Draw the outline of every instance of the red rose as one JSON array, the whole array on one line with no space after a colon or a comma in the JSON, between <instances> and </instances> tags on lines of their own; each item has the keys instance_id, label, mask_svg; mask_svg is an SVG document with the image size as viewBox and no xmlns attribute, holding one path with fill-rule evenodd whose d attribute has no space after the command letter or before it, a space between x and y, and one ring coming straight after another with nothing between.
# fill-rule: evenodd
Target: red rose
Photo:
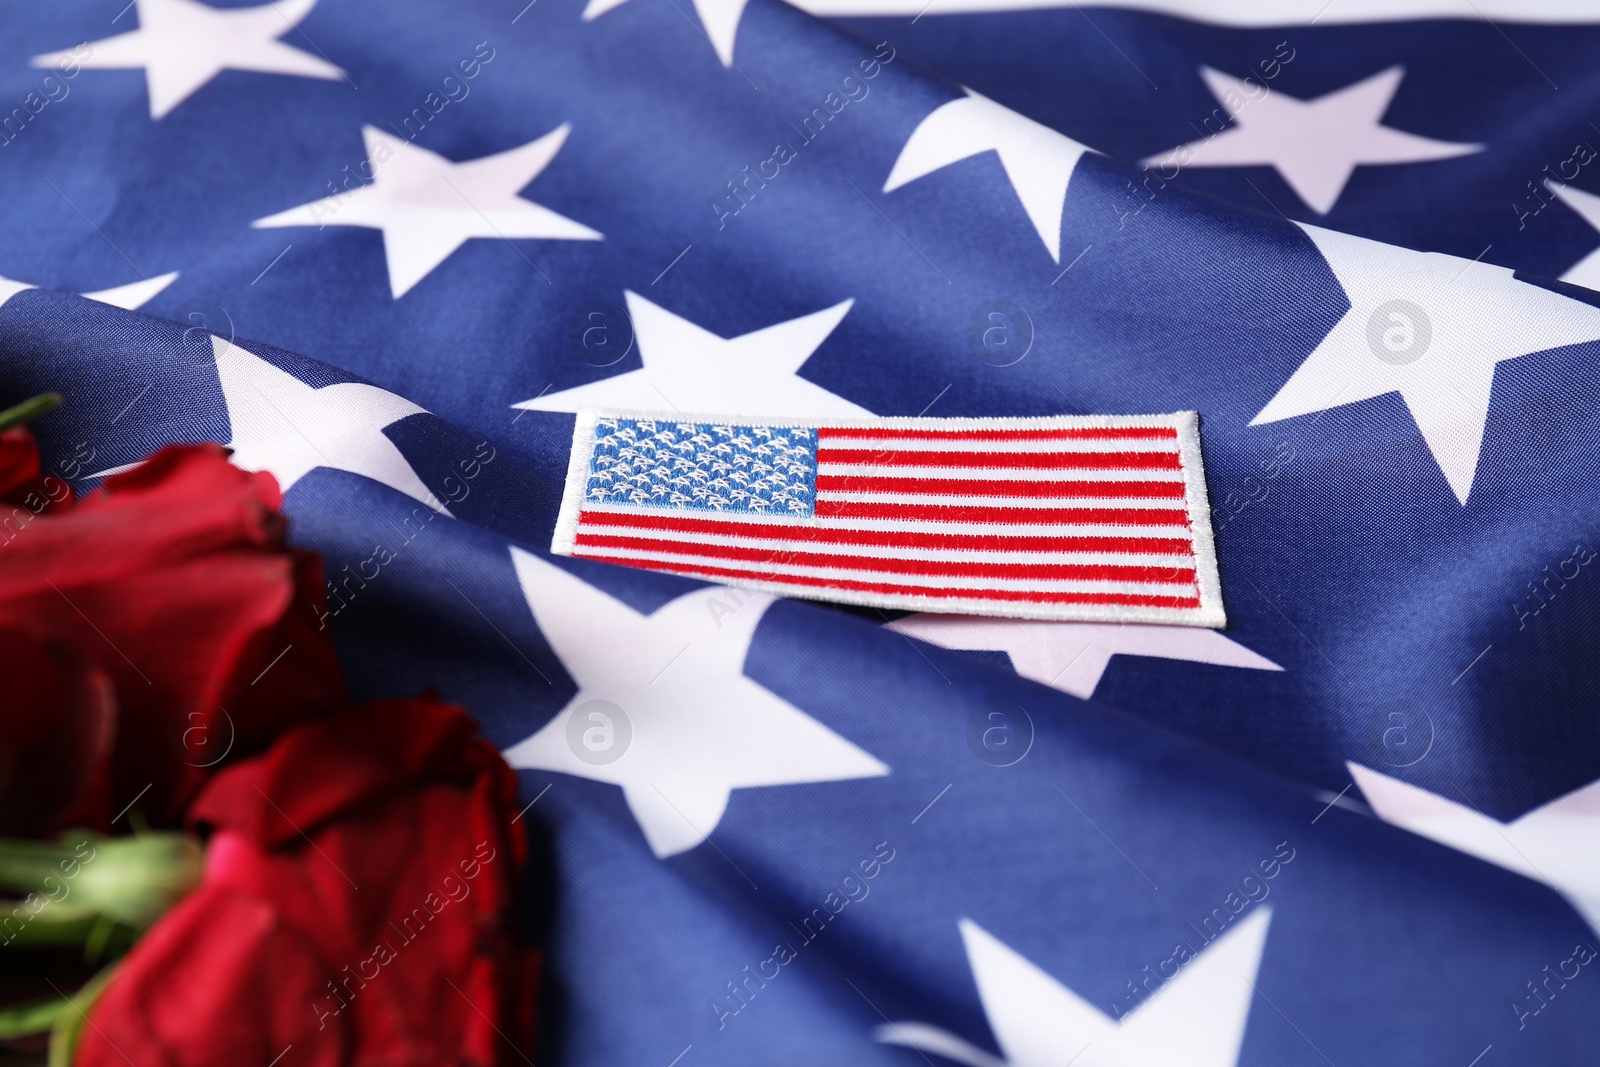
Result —
<instances>
[{"instance_id":1,"label":"red rose","mask_svg":"<svg viewBox=\"0 0 1600 1067\"><path fill-rule=\"evenodd\" d=\"M368 704L286 732L265 754L220 772L194 801L190 822L212 829L203 884L154 926L128 956L92 1011L75 1062L80 1067L157 1067L242 1063L304 1065L521 1064L530 1039L534 955L516 943L513 890L525 855L516 826L516 776L460 709L424 699Z\"/></svg>"},{"instance_id":2,"label":"red rose","mask_svg":"<svg viewBox=\"0 0 1600 1067\"><path fill-rule=\"evenodd\" d=\"M25 431L11 430L0 439L0 596L0 664L39 664L32 672L7 669L6 722L11 758L0 761L0 833L45 836L72 825L108 830L110 818L137 799L152 824L171 824L223 755L257 752L288 726L344 706L344 688L330 641L320 626L322 567L314 555L285 549L279 490L270 475L241 472L216 445L166 449L73 506L59 479L38 479L38 455Z\"/></svg>"},{"instance_id":3,"label":"red rose","mask_svg":"<svg viewBox=\"0 0 1600 1067\"><path fill-rule=\"evenodd\" d=\"M107 816L110 762L115 730L115 698L110 678L63 644L44 641L20 631L0 629L0 679L4 679L5 744L0 746L0 837L42 837L62 828L104 824Z\"/></svg>"},{"instance_id":4,"label":"red rose","mask_svg":"<svg viewBox=\"0 0 1600 1067\"><path fill-rule=\"evenodd\" d=\"M10 505L0 522L6 522L7 532L31 520L33 515L70 504L73 495L69 485L59 478L43 475L37 445L31 432L26 426L18 425L0 432L0 503Z\"/></svg>"}]
</instances>

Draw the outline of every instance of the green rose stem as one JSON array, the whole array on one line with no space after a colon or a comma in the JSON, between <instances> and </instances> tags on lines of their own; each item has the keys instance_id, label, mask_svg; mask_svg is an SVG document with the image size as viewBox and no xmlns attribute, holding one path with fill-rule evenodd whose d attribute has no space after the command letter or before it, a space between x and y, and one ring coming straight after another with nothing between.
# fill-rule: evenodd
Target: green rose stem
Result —
<instances>
[{"instance_id":1,"label":"green rose stem","mask_svg":"<svg viewBox=\"0 0 1600 1067\"><path fill-rule=\"evenodd\" d=\"M0 432L35 419L51 411L63 402L63 397L57 393L47 393L38 395L0 412Z\"/></svg>"},{"instance_id":2,"label":"green rose stem","mask_svg":"<svg viewBox=\"0 0 1600 1067\"><path fill-rule=\"evenodd\" d=\"M130 837L107 838L78 831L63 836L57 843L0 838L0 892L16 895L0 904L0 947L83 945L88 962L99 959L114 932L136 933L150 926L200 882L204 856L198 840L184 833L138 833ZM0 1010L0 1041L51 1031L50 1065L69 1063L89 1006L108 980L114 965L104 968L72 996L15 1004Z\"/></svg>"},{"instance_id":3,"label":"green rose stem","mask_svg":"<svg viewBox=\"0 0 1600 1067\"><path fill-rule=\"evenodd\" d=\"M25 920L28 925L44 922L76 922L95 915L139 929L146 928L200 882L204 858L199 842L186 834L164 832L112 838L80 834L69 835L55 843L0 838L0 888L25 894L13 908L11 922L0 916L0 931L11 932L16 922Z\"/></svg>"}]
</instances>

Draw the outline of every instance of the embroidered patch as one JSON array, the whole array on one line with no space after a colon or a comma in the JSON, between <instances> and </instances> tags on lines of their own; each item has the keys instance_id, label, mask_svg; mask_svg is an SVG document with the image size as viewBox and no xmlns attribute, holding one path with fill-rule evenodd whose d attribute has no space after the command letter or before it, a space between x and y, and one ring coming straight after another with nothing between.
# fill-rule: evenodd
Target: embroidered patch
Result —
<instances>
[{"instance_id":1,"label":"embroidered patch","mask_svg":"<svg viewBox=\"0 0 1600 1067\"><path fill-rule=\"evenodd\" d=\"M552 548L555 553L668 572L789 596L897 609L1038 619L1182 624L1221 628L1225 623L1198 438L1198 414L966 419L892 418L829 421L673 415L582 408L577 415L569 470Z\"/></svg>"}]
</instances>

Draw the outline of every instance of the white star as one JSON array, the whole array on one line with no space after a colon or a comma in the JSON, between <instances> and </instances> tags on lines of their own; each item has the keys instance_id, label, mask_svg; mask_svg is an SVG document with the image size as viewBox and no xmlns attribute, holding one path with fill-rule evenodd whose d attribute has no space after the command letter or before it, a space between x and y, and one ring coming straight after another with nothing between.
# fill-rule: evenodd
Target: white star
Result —
<instances>
[{"instance_id":1,"label":"white star","mask_svg":"<svg viewBox=\"0 0 1600 1067\"><path fill-rule=\"evenodd\" d=\"M748 0L693 0L693 5L704 29L705 36L710 40L725 68L731 66L738 25ZM621 5L627 0L590 0L582 14L583 21L589 21Z\"/></svg>"},{"instance_id":2,"label":"white star","mask_svg":"<svg viewBox=\"0 0 1600 1067\"><path fill-rule=\"evenodd\" d=\"M1546 186L1593 228L1600 230L1600 197L1569 186L1547 180ZM1560 280L1592 289L1600 289L1600 248L1586 256L1571 268L1561 275Z\"/></svg>"},{"instance_id":3,"label":"white star","mask_svg":"<svg viewBox=\"0 0 1600 1067\"><path fill-rule=\"evenodd\" d=\"M162 118L225 69L335 80L345 76L336 65L276 40L295 27L309 14L318 0L281 0L243 9L219 9L191 0L136 0L139 29L90 43L92 51L84 58L69 50L37 56L31 61L36 68L71 62L92 69L146 69L151 118Z\"/></svg>"},{"instance_id":4,"label":"white star","mask_svg":"<svg viewBox=\"0 0 1600 1067\"><path fill-rule=\"evenodd\" d=\"M1357 165L1394 164L1446 159L1482 151L1483 145L1438 141L1382 125L1380 121L1400 85L1405 70L1397 65L1349 86L1306 102L1277 91L1262 93L1265 87L1202 66L1200 75L1235 123L1221 132L1178 147L1145 161L1147 166L1273 166L1303 201L1320 215L1332 210Z\"/></svg>"},{"instance_id":5,"label":"white star","mask_svg":"<svg viewBox=\"0 0 1600 1067\"><path fill-rule=\"evenodd\" d=\"M80 294L84 297L127 310L136 310L160 293L180 275L177 271L102 290ZM37 288L35 285L0 276L0 306L21 292Z\"/></svg>"},{"instance_id":6,"label":"white star","mask_svg":"<svg viewBox=\"0 0 1600 1067\"><path fill-rule=\"evenodd\" d=\"M1156 990L1137 1010L1121 1019L1120 1024L970 920L962 919L960 927L971 969L1002 1060L940 1028L922 1022L894 1022L879 1027L873 1032L878 1041L910 1047L975 1067L1148 1067L1159 1064L1182 1064L1186 1067L1232 1067L1237 1062L1270 920L1270 909L1260 908L1237 923Z\"/></svg>"},{"instance_id":7,"label":"white star","mask_svg":"<svg viewBox=\"0 0 1600 1067\"><path fill-rule=\"evenodd\" d=\"M406 141L391 141L378 129L368 126L362 130L373 182L257 220L252 225L259 228L341 225L382 230L392 295L398 299L470 238L535 238L565 240L600 240L602 234L517 195L547 167L566 140L571 126L565 125L523 146L473 160L455 162Z\"/></svg>"},{"instance_id":8,"label":"white star","mask_svg":"<svg viewBox=\"0 0 1600 1067\"><path fill-rule=\"evenodd\" d=\"M1091 697L1113 655L1147 656L1279 672L1283 668L1213 630L1190 627L1132 624L1100 624L1024 621L968 616L920 613L892 621L887 628L948 649L1006 651L1017 674L1086 700Z\"/></svg>"},{"instance_id":9,"label":"white star","mask_svg":"<svg viewBox=\"0 0 1600 1067\"><path fill-rule=\"evenodd\" d=\"M284 492L315 468L325 467L361 475L390 487L448 515L440 501L423 483L395 444L382 431L386 426L426 410L372 384L342 383L315 388L239 346L213 335L213 348L232 431L233 463L246 470L270 470Z\"/></svg>"},{"instance_id":10,"label":"white star","mask_svg":"<svg viewBox=\"0 0 1600 1067\"><path fill-rule=\"evenodd\" d=\"M1419 253L1315 227L1303 226L1326 260L1352 305L1250 425L1268 423L1399 392L1460 504L1466 503L1475 475L1484 434L1496 362L1600 338L1600 310L1514 278L1511 270L1435 253Z\"/></svg>"},{"instance_id":11,"label":"white star","mask_svg":"<svg viewBox=\"0 0 1600 1067\"><path fill-rule=\"evenodd\" d=\"M561 772L620 786L655 856L664 858L698 846L716 829L734 788L832 781L886 775L890 768L744 675L743 664L757 625L774 598L757 593L697 589L645 616L534 554L510 549L521 587L541 632L579 688L567 707L539 731L504 753L514 767Z\"/></svg>"},{"instance_id":12,"label":"white star","mask_svg":"<svg viewBox=\"0 0 1600 1067\"><path fill-rule=\"evenodd\" d=\"M583 406L646 410L673 408L683 411L783 417L855 417L872 413L798 376L800 368L843 319L854 300L726 340L628 291L626 299L643 368L512 405L527 410L574 412Z\"/></svg>"},{"instance_id":13,"label":"white star","mask_svg":"<svg viewBox=\"0 0 1600 1067\"><path fill-rule=\"evenodd\" d=\"M1088 147L967 89L967 96L935 108L912 132L890 172L883 189L886 193L951 164L986 151L995 151L1030 220L1055 261L1060 259L1060 232L1065 196L1074 168Z\"/></svg>"},{"instance_id":14,"label":"white star","mask_svg":"<svg viewBox=\"0 0 1600 1067\"><path fill-rule=\"evenodd\" d=\"M1600 931L1600 781L1594 782L1503 824L1473 808L1351 762L1347 765L1368 803L1382 820L1545 884L1562 894L1596 931Z\"/></svg>"}]
</instances>

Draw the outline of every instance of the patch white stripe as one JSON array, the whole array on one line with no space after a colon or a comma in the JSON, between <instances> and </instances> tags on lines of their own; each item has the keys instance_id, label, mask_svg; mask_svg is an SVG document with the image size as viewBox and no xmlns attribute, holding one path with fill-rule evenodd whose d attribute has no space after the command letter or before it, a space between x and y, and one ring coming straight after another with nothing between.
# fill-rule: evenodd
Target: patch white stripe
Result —
<instances>
[{"instance_id":1,"label":"patch white stripe","mask_svg":"<svg viewBox=\"0 0 1600 1067\"><path fill-rule=\"evenodd\" d=\"M1154 452L1177 453L1179 449L1175 439L1157 440L1144 439L1092 440L1073 439L1010 441L902 439L830 436L817 445L818 452L833 449L868 449L889 453L918 452L1019 453L1101 453Z\"/></svg>"},{"instance_id":2,"label":"patch white stripe","mask_svg":"<svg viewBox=\"0 0 1600 1067\"><path fill-rule=\"evenodd\" d=\"M836 490L819 490L817 496L819 502L829 501L867 503L886 503L943 506L973 506L1039 509L1104 509L1108 508L1151 509L1183 511L1186 507L1182 498L1134 498L1081 496L1043 497L1006 495L999 493L988 495L948 495L940 493L880 492L856 492Z\"/></svg>"},{"instance_id":3,"label":"patch white stripe","mask_svg":"<svg viewBox=\"0 0 1600 1067\"><path fill-rule=\"evenodd\" d=\"M917 560L963 562L1029 563L1056 562L1067 564L1194 568L1196 559L1190 554L1119 552L946 549L850 545L819 542L768 540L706 534L689 535L670 531L605 529L592 531L586 524L579 527L579 536L590 533L606 536L622 536L666 544L684 545L690 548L701 545L762 550L778 556L788 552L846 556L875 555ZM579 549L589 551L589 547L579 543Z\"/></svg>"},{"instance_id":4,"label":"patch white stripe","mask_svg":"<svg viewBox=\"0 0 1600 1067\"><path fill-rule=\"evenodd\" d=\"M693 514L688 518L749 523L753 527L797 527L876 532L903 532L937 534L974 534L998 537L1003 536L1047 537L1054 539L1085 537L1146 538L1189 540L1189 531L1183 527L1094 524L941 522L918 520L819 517L787 522L761 522L766 516L707 512ZM592 507L584 507L582 529L606 527L618 531L632 528L604 518L607 512ZM606 511L631 515L645 514L647 509L608 506ZM684 517L682 513L660 509L653 513L676 518Z\"/></svg>"},{"instance_id":5,"label":"patch white stripe","mask_svg":"<svg viewBox=\"0 0 1600 1067\"><path fill-rule=\"evenodd\" d=\"M981 468L981 477L991 480L1018 480L1056 482L1097 481L1126 482L1138 481L1159 482L1184 482L1182 470L1108 469L1062 470L1064 469L1016 468ZM980 469L927 466L894 466L829 462L825 461L818 466L817 477L830 476L916 478L946 479L957 478L978 480Z\"/></svg>"},{"instance_id":6,"label":"patch white stripe","mask_svg":"<svg viewBox=\"0 0 1600 1067\"><path fill-rule=\"evenodd\" d=\"M714 557L686 557L662 553L579 546L573 554L587 558L615 558L649 560L690 567L700 564L717 568L760 574L774 573L793 576L895 583L922 588L996 589L1021 591L1040 590L1056 592L1111 593L1157 596L1182 596L1194 594L1194 582L1187 578L1166 582L1136 582L1084 579L995 578L954 574L912 574L854 568L844 565L824 567L771 564Z\"/></svg>"}]
</instances>

